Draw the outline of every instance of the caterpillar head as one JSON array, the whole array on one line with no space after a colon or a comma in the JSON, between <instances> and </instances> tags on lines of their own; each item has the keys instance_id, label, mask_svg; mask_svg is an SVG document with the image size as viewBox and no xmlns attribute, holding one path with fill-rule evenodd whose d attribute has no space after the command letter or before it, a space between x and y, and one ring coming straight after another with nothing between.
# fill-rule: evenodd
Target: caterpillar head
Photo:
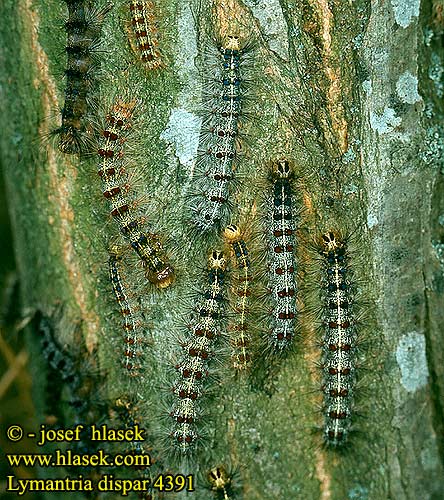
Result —
<instances>
[{"instance_id":1,"label":"caterpillar head","mask_svg":"<svg viewBox=\"0 0 444 500\"><path fill-rule=\"evenodd\" d=\"M224 48L226 49L233 50L238 50L240 49L240 45L239 36L233 35L228 35L227 38L226 43Z\"/></svg>"},{"instance_id":2,"label":"caterpillar head","mask_svg":"<svg viewBox=\"0 0 444 500\"><path fill-rule=\"evenodd\" d=\"M272 168L272 172L273 176L274 176L281 179L286 179L290 178L292 174L292 170L291 165L289 161L285 159L281 159L274 162L273 161Z\"/></svg>"},{"instance_id":3,"label":"caterpillar head","mask_svg":"<svg viewBox=\"0 0 444 500\"><path fill-rule=\"evenodd\" d=\"M215 250L210 253L209 258L209 267L212 269L218 269L225 270L226 266L226 260L225 256L222 251Z\"/></svg>"},{"instance_id":4,"label":"caterpillar head","mask_svg":"<svg viewBox=\"0 0 444 500\"><path fill-rule=\"evenodd\" d=\"M332 252L344 247L346 245L338 232L331 230L321 235L321 242L322 252L325 253Z\"/></svg>"},{"instance_id":5,"label":"caterpillar head","mask_svg":"<svg viewBox=\"0 0 444 500\"><path fill-rule=\"evenodd\" d=\"M238 242L241 238L241 232L239 227L233 224L230 224L230 225L226 227L223 233L223 235L227 242L231 244L234 243Z\"/></svg>"},{"instance_id":6,"label":"caterpillar head","mask_svg":"<svg viewBox=\"0 0 444 500\"><path fill-rule=\"evenodd\" d=\"M211 489L214 491L224 491L225 493L226 488L230 485L231 479L223 466L218 466L211 469L208 473L208 479L211 485Z\"/></svg>"}]
</instances>

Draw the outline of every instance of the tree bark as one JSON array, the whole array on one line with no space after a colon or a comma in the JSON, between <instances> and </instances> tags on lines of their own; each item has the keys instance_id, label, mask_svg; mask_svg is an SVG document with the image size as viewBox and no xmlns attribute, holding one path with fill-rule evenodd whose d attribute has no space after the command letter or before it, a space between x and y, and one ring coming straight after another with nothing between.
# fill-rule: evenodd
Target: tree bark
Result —
<instances>
[{"instance_id":1,"label":"tree bark","mask_svg":"<svg viewBox=\"0 0 444 500\"><path fill-rule=\"evenodd\" d=\"M308 241L328 227L348 228L358 242L352 257L353 274L360 284L365 321L361 323L366 352L361 374L363 419L356 418L357 432L344 451L326 450L314 429L322 425L315 366L320 354L311 315L304 317L303 337L293 354L283 359L263 387L239 383L235 378L218 382L209 410L214 417L208 429L208 448L198 464L190 464L190 472L204 474L208 464L230 463L239 468L239 498L250 499L444 499L444 357L443 344L444 301L444 102L444 8L441 0L334 1L321 0L225 1L215 2L243 20L239 30L256 41L250 86L251 120L247 119L248 145L244 158L246 181L235 201L244 219L261 200L260 183L271 159L290 157L296 166L304 208L301 218ZM38 309L49 317L61 303L66 322L79 323L88 352L97 350L100 369L107 373L106 395L113 401L126 389L114 353L120 327L107 278L107 244L115 231L104 213L94 159L64 155L45 137L57 126L58 110L63 106L64 30L65 3L54 0L3 0L0 6L1 126L0 147L11 217L24 316ZM142 304L154 337L153 360L157 369L136 390L149 403L148 428L162 412L166 381L171 378L169 355L184 312L183 300L195 286L194 277L205 267L206 252L222 243L218 240L196 243L182 222L187 208L186 194L199 134L195 109L199 100L196 34L203 21L192 14L211 9L209 2L201 2L200 9L172 0L159 0L159 34L166 66L154 76L125 67L134 64L127 46L123 8L116 4L104 23L101 61L103 74L112 76L102 81L101 100L123 87L146 101L137 125L141 187L147 192L156 223L178 247L170 252L177 270L177 281L167 292L144 291ZM61 343L72 344L72 327L59 330ZM195 500L209 498L199 474ZM306 288L317 290L308 273L303 276ZM301 241L301 253L308 262L311 258Z\"/></svg>"}]
</instances>

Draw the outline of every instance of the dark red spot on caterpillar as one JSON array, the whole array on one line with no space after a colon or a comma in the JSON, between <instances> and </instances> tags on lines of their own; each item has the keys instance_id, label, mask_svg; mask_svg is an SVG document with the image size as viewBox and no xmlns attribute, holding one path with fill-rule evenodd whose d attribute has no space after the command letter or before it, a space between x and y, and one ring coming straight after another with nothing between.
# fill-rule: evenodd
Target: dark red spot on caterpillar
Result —
<instances>
[{"instance_id":1,"label":"dark red spot on caterpillar","mask_svg":"<svg viewBox=\"0 0 444 500\"><path fill-rule=\"evenodd\" d=\"M348 396L349 392L347 389L343 388L339 389L341 390L333 389L332 388L329 392L330 396L333 397L344 397Z\"/></svg>"},{"instance_id":2,"label":"dark red spot on caterpillar","mask_svg":"<svg viewBox=\"0 0 444 500\"><path fill-rule=\"evenodd\" d=\"M347 414L346 412L330 411L329 413L329 417L333 419L338 419L338 420L347 418Z\"/></svg>"}]
</instances>

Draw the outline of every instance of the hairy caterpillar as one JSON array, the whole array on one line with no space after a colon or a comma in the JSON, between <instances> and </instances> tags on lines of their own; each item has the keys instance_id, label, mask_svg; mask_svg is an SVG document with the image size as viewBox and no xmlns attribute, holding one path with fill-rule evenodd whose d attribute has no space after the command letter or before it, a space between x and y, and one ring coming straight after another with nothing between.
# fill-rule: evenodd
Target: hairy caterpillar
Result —
<instances>
[{"instance_id":1,"label":"hairy caterpillar","mask_svg":"<svg viewBox=\"0 0 444 500\"><path fill-rule=\"evenodd\" d=\"M121 233L137 254L146 270L145 274L148 280L161 289L168 287L174 280L174 270L167 261L165 254L158 235L142 231L142 218L134 213L134 204L129 201L127 195L128 189L127 185L128 175L123 165L123 159L124 155L122 146L126 138L126 132L131 126L130 121L136 105L135 101L128 103L118 99L106 117L107 124L102 133L103 138L100 146L97 151L100 158L98 173L102 181L103 189L103 195L108 201L111 208L110 212L119 227Z\"/></svg>"},{"instance_id":2,"label":"hairy caterpillar","mask_svg":"<svg viewBox=\"0 0 444 500\"><path fill-rule=\"evenodd\" d=\"M234 312L234 318L230 323L228 328L230 333L230 342L232 349L232 359L233 365L236 370L243 371L247 370L251 361L250 349L251 337L249 330L252 326L249 324L251 309L252 280L251 271L251 262L248 248L244 239L238 226L234 225L228 225L224 231L224 237L226 241L231 247L235 257L236 263L236 271L233 275L232 279L235 283L232 287L234 297L230 297L230 305Z\"/></svg>"},{"instance_id":3,"label":"hairy caterpillar","mask_svg":"<svg viewBox=\"0 0 444 500\"><path fill-rule=\"evenodd\" d=\"M86 409L87 402L80 398L78 394L81 386L81 379L77 369L75 361L72 356L61 347L55 337L53 322L48 318L38 313L36 321L38 331L41 338L42 351L50 369L49 376L55 376L65 384L69 389L70 396L69 405L74 409L79 422Z\"/></svg>"},{"instance_id":4,"label":"hairy caterpillar","mask_svg":"<svg viewBox=\"0 0 444 500\"><path fill-rule=\"evenodd\" d=\"M120 267L121 265L122 255L117 247L113 246L110 250L110 256L108 261L109 269L109 276L116 299L119 305L121 314L123 317L123 323L125 347L123 351L123 356L122 365L129 376L134 377L140 375L140 365L139 361L142 356L141 346L144 340L144 336L142 330L142 322L138 311L138 307L134 304L126 285L124 283Z\"/></svg>"},{"instance_id":5,"label":"hairy caterpillar","mask_svg":"<svg viewBox=\"0 0 444 500\"><path fill-rule=\"evenodd\" d=\"M132 429L137 423L140 427L141 421L137 404L132 396L127 397L123 397L116 400L114 405L120 419L127 429ZM145 442L135 441L131 441L130 445L132 453L135 455L149 455L149 450ZM138 476L142 479L146 479L152 482L152 474L150 470L150 466L145 466L141 465L136 467ZM153 500L154 498L151 488L147 490L139 492L138 497L145 500ZM149 462L151 465L151 456Z\"/></svg>"},{"instance_id":6,"label":"hairy caterpillar","mask_svg":"<svg viewBox=\"0 0 444 500\"><path fill-rule=\"evenodd\" d=\"M212 75L204 78L204 85L203 100L209 111L204 113L201 135L199 141L199 156L194 176L194 182L191 209L193 213L192 220L199 233L204 233L214 229L219 230L225 224L230 212L230 187L234 182L236 166L238 159L238 149L239 121L245 93L243 89L243 67L247 48L241 45L238 37L229 34L217 49L217 64Z\"/></svg>"},{"instance_id":7,"label":"hairy caterpillar","mask_svg":"<svg viewBox=\"0 0 444 500\"><path fill-rule=\"evenodd\" d=\"M155 15L155 6L153 2L149 0L128 0L131 18L130 35L131 45L134 51L139 57L141 61L148 70L155 70L162 66L161 55L158 46L158 42Z\"/></svg>"},{"instance_id":8,"label":"hairy caterpillar","mask_svg":"<svg viewBox=\"0 0 444 500\"><path fill-rule=\"evenodd\" d=\"M356 375L355 367L356 355L356 340L357 336L353 311L353 297L349 277L350 273L347 250L347 240L338 233L333 231L322 234L319 250L323 258L323 324L324 336L322 344L323 348L322 366L323 378L322 388L324 400L324 439L327 444L334 447L340 446L345 443L351 426L352 408Z\"/></svg>"},{"instance_id":9,"label":"hairy caterpillar","mask_svg":"<svg viewBox=\"0 0 444 500\"><path fill-rule=\"evenodd\" d=\"M107 413L107 403L101 396L103 377L99 378L99 376L89 363L86 352L77 349L74 353L69 352L59 344L55 336L56 323L60 324L61 318L47 318L39 313L36 318L38 331L41 337L43 352L52 371L49 373L63 383L63 389L67 392L68 402L70 409L69 416L73 417L73 422L65 421L65 425L69 426L79 424L84 425L85 429L92 424L99 425ZM91 440L86 430L81 432L79 441L73 442L73 453L88 454L96 453L98 442ZM85 467L87 473L93 473L89 466Z\"/></svg>"},{"instance_id":10,"label":"hairy caterpillar","mask_svg":"<svg viewBox=\"0 0 444 500\"><path fill-rule=\"evenodd\" d=\"M296 303L297 297L297 285L296 276L297 268L295 256L296 242L296 222L293 189L292 185L293 173L292 167L288 161L283 159L273 163L271 174L271 193L267 193L266 204L266 216L265 225L267 244L268 286L271 292L272 310L272 324L271 333L268 338L268 344L274 352L282 353L292 345L295 331L298 312Z\"/></svg>"},{"instance_id":11,"label":"hairy caterpillar","mask_svg":"<svg viewBox=\"0 0 444 500\"><path fill-rule=\"evenodd\" d=\"M81 0L65 0L68 10L68 17L65 24L67 35L66 52L67 56L65 96L65 100L62 112L62 122L60 127L52 132L59 137L59 149L64 153L70 154L81 153L89 143L86 133L87 125L86 121L89 108L89 103L94 85L94 70L97 65L97 59L95 55L98 49L102 25L104 17L111 8L110 3L102 7L90 7L88 2Z\"/></svg>"},{"instance_id":12,"label":"hairy caterpillar","mask_svg":"<svg viewBox=\"0 0 444 500\"><path fill-rule=\"evenodd\" d=\"M225 299L224 288L226 265L225 255L219 251L214 251L209 255L205 286L200 299L196 304L191 315L188 334L180 342L183 354L181 358L175 367L178 374L173 390L175 399L170 412L170 416L173 421L173 429L170 435L174 448L180 455L187 455L193 452L200 437L199 430L199 424L202 412L199 402L203 394L210 370L210 362L214 354L214 348L221 333L220 327L222 319Z\"/></svg>"}]
</instances>

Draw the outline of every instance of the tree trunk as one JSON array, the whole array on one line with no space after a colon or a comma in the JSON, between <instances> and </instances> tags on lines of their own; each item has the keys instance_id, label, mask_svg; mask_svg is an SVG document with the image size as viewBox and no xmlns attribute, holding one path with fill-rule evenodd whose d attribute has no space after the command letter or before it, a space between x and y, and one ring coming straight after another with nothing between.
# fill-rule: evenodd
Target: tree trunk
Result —
<instances>
[{"instance_id":1,"label":"tree trunk","mask_svg":"<svg viewBox=\"0 0 444 500\"><path fill-rule=\"evenodd\" d=\"M234 223L259 226L253 215L261 204L269 163L279 158L289 158L296 169L301 226L298 253L301 262L301 311L309 311L319 285L309 270L318 264L308 246L327 229L346 231L355 245L349 262L360 291L360 336L365 346L352 429L345 449L329 449L322 445L321 395L316 365L320 358L319 337L313 314L301 314L302 326L295 350L266 369L259 351L249 383L227 376L223 368L205 404L211 416L202 454L186 466L168 458L168 452L154 442L166 471L196 473L196 500L210 498L205 477L208 468L222 464L239 469L233 480L237 497L247 499L444 499L444 353L443 349L444 297L444 115L444 6L441 0L340 1L314 0L292 1L229 0L201 1L199 6L172 0L157 0L159 39L164 66L151 75L138 65L128 44L125 2L116 2L104 22L100 57L102 75L96 113L104 117L114 96L125 89L137 101L135 127L126 144L136 150L137 192L150 198L145 202L157 230L168 237L164 242L176 270L176 282L166 290L152 290L130 265L127 270L129 288L142 289L141 309L154 341L146 357L154 366L134 390L147 406L142 424L154 438L163 432L161 416L167 406L164 399L172 380L171 356L190 303L190 291L199 289L197 277L203 276L208 252L223 245L219 234L205 239L194 237L185 221L189 207L189 190L199 136L198 110L200 97L198 65L205 72L204 56L199 51L210 20L217 16L217 29L238 29L241 39L253 41L248 84L249 111L243 121L248 139L242 143L241 169L244 181L235 199ZM38 310L50 318L62 304L63 323L57 334L62 345L74 345L72 323L80 326L87 353L97 353L97 367L106 377L106 385L99 394L113 401L129 391L114 351L119 349L120 324L107 275L108 247L118 233L107 214L94 157L62 154L48 136L57 126L64 99L65 3L54 0L3 0L0 5L1 117L1 155L10 210L24 317ZM39 415L43 388L33 387ZM252 257L264 241L259 237L253 245Z\"/></svg>"}]
</instances>

